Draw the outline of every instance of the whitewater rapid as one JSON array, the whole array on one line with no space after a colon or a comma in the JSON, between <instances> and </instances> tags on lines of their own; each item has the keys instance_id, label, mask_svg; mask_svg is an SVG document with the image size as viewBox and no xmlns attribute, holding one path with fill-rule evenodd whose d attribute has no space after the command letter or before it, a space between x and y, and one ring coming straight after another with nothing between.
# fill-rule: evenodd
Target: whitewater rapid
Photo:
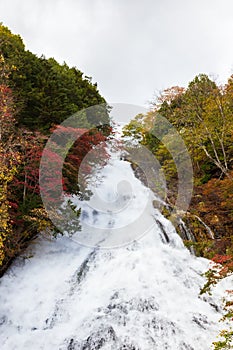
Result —
<instances>
[{"instance_id":1,"label":"whitewater rapid","mask_svg":"<svg viewBox=\"0 0 233 350\"><path fill-rule=\"evenodd\" d=\"M98 185L91 184L90 188L94 194L89 200L83 201L73 198L73 202L82 207L81 221L83 228L82 232L78 232L71 238L61 237L49 240L41 237L17 260L0 281L0 329L1 349L6 350L64 350L96 350L157 350L209 350L219 330L219 320L221 313L216 304L220 304L218 297L200 297L199 292L204 283L202 273L206 271L209 264L207 260L193 256L184 246L171 223L151 204L155 196L136 178L129 162L123 160L117 155L110 159L108 163L98 174L99 179Z\"/></svg>"}]
</instances>

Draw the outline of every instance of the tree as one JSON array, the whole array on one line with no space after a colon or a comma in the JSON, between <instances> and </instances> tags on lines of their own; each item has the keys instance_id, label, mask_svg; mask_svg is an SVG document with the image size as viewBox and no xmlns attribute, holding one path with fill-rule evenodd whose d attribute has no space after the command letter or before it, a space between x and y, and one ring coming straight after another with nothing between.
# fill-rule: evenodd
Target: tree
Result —
<instances>
[{"instance_id":1,"label":"tree","mask_svg":"<svg viewBox=\"0 0 233 350\"><path fill-rule=\"evenodd\" d=\"M0 212L1 216L0 229L0 265L2 265L6 255L7 245L9 238L12 234L12 224L9 212L10 208L10 204L8 200L8 189L9 185L12 181L17 170L17 166L20 161L20 156L17 150L18 137L15 129L14 109L12 94L11 89L7 85L2 83L0 86ZM5 75L5 66L2 57L1 59L1 74L2 80Z\"/></svg>"},{"instance_id":2,"label":"tree","mask_svg":"<svg viewBox=\"0 0 233 350\"><path fill-rule=\"evenodd\" d=\"M202 74L197 76L189 84L187 90L183 89L173 88L165 90L164 94L159 99L160 103L158 106L157 111L169 120L181 133L192 156L197 171L208 164L209 168L213 171L214 167L216 172L220 169L220 173L230 177L229 169L229 165L232 153L232 133L233 129L232 124L233 119L232 110L229 103L229 99L230 83L227 88L220 87L206 75Z\"/></svg>"},{"instance_id":3,"label":"tree","mask_svg":"<svg viewBox=\"0 0 233 350\"><path fill-rule=\"evenodd\" d=\"M9 86L13 89L18 112L17 117L20 126L25 126L32 130L39 130L49 134L49 129L53 126L59 124L67 118L76 112L91 106L105 103L104 98L98 93L97 84L92 83L91 78L84 76L82 72L75 67L70 68L66 63L60 64L53 58L46 59L44 56L38 57L29 51L25 50L24 44L20 36L12 34L8 28L0 24L0 52L11 69L9 76ZM107 113L100 115L97 122L94 119L94 125L109 123L109 115ZM80 127L88 127L93 124L92 115L86 115L86 120L80 120Z\"/></svg>"},{"instance_id":4,"label":"tree","mask_svg":"<svg viewBox=\"0 0 233 350\"><path fill-rule=\"evenodd\" d=\"M200 75L191 82L185 94L186 104L186 112L193 125L191 129L199 146L205 153L207 157L216 167L220 169L223 174L229 176L229 161L226 148L227 144L227 139L229 136L229 130L232 129L232 113L228 113L224 103L225 97L221 87L219 87L205 75Z\"/></svg>"}]
</instances>

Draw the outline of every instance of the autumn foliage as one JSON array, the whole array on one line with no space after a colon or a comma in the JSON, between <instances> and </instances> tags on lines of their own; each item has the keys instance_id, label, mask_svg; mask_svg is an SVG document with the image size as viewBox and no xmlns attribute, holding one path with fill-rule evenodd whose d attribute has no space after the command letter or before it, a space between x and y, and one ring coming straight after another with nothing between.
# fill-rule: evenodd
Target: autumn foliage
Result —
<instances>
[{"instance_id":1,"label":"autumn foliage","mask_svg":"<svg viewBox=\"0 0 233 350\"><path fill-rule=\"evenodd\" d=\"M96 87L90 80L82 78L82 73L75 68L69 68L65 63L62 67L54 60L40 59L25 49L21 38L12 34L8 29L0 24L0 169L0 276L5 271L15 257L24 250L33 239L40 233L57 234L57 229L51 221L41 197L44 190L40 183L40 179L44 180L50 185L46 187L46 199L51 205L55 203L61 205L64 201L64 196L75 194L81 197L89 195L85 191L85 179L91 171L97 159L99 164L104 165L107 155L104 145L107 135L111 132L110 128L103 124L109 121L107 111L103 108L97 117L94 124L99 120L101 127L92 127L92 115L87 113L80 114L79 123L79 128L57 125L73 113L96 102L103 103L104 99L100 96ZM43 154L47 164L47 169L45 173L40 173L40 165ZM45 75L52 79L41 81L43 75L38 67L43 68ZM62 197L57 196L59 185L62 190ZM88 162L82 162L88 153L90 154ZM45 147L49 143L50 135L53 140L49 147ZM82 165L82 177L78 174ZM48 91L49 98L44 94ZM47 88L52 84L53 89Z\"/></svg>"}]
</instances>

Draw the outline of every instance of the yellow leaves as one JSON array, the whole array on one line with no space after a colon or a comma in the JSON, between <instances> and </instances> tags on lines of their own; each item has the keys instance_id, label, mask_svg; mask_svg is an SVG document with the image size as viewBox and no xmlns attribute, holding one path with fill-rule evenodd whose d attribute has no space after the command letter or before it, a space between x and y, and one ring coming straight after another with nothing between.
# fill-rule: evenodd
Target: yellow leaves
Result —
<instances>
[{"instance_id":1,"label":"yellow leaves","mask_svg":"<svg viewBox=\"0 0 233 350\"><path fill-rule=\"evenodd\" d=\"M10 221L10 217L8 211L9 205L7 200L6 199L6 193L4 194L2 194L0 200L0 215L1 219L0 224L0 267L2 264L5 256L4 249L4 242L7 238L8 236L12 234L12 229Z\"/></svg>"},{"instance_id":2,"label":"yellow leaves","mask_svg":"<svg viewBox=\"0 0 233 350\"><path fill-rule=\"evenodd\" d=\"M7 172L3 170L3 171L0 172L0 182L4 182L7 183L12 181L14 173L13 174L11 173L8 174Z\"/></svg>"},{"instance_id":3,"label":"yellow leaves","mask_svg":"<svg viewBox=\"0 0 233 350\"><path fill-rule=\"evenodd\" d=\"M25 214L24 219L25 220L31 223L33 227L36 227L37 231L40 232L49 232L53 227L52 223L49 218L47 212L44 208L35 208L30 211L29 215L26 216Z\"/></svg>"},{"instance_id":4,"label":"yellow leaves","mask_svg":"<svg viewBox=\"0 0 233 350\"><path fill-rule=\"evenodd\" d=\"M14 104L11 90L6 83L0 83L0 267L4 262L4 261L9 255L8 241L13 238L13 232L10 214L9 213L10 205L8 200L9 196L8 190L8 186L12 181L18 169L17 168L20 161L20 155L16 147L18 143L18 137L14 126L15 122L14 115ZM4 57L0 54L0 77L7 81L7 75L9 67L5 64ZM13 69L17 69L15 65Z\"/></svg>"},{"instance_id":5,"label":"yellow leaves","mask_svg":"<svg viewBox=\"0 0 233 350\"><path fill-rule=\"evenodd\" d=\"M4 57L1 53L0 55L0 63L4 63L5 61Z\"/></svg>"},{"instance_id":6,"label":"yellow leaves","mask_svg":"<svg viewBox=\"0 0 233 350\"><path fill-rule=\"evenodd\" d=\"M0 266L1 266L5 256L4 251L4 247L3 240L1 236L1 232L0 235Z\"/></svg>"},{"instance_id":7,"label":"yellow leaves","mask_svg":"<svg viewBox=\"0 0 233 350\"><path fill-rule=\"evenodd\" d=\"M15 158L19 159L19 157L16 153L15 157L14 155L4 150L3 146L0 142L0 219L1 217L0 224L0 267L4 261L5 255L5 248L4 243L8 237L12 236L12 227L9 212L10 205L7 199L8 197L8 184L12 181L14 176L17 171L17 168L15 162Z\"/></svg>"}]
</instances>

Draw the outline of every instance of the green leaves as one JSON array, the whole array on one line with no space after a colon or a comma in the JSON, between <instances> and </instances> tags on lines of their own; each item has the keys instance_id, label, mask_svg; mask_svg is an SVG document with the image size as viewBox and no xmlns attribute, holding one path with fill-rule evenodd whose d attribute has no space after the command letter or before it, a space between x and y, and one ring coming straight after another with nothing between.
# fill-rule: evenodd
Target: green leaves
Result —
<instances>
[{"instance_id":1,"label":"green leaves","mask_svg":"<svg viewBox=\"0 0 233 350\"><path fill-rule=\"evenodd\" d=\"M17 118L19 124L34 130L38 129L43 132L48 132L52 125L59 124L74 113L82 109L95 105L105 103L104 98L99 94L96 84L92 84L91 78L83 77L83 73L79 71L76 67L69 68L66 63L60 64L53 58L46 59L44 56L38 57L29 51L26 51L22 40L19 36L12 34L9 29L0 24L0 51L10 68L9 80L8 82L16 94ZM89 127L93 120L86 119L82 123L82 127ZM100 116L100 123L109 123L109 118L107 113L104 118Z\"/></svg>"}]
</instances>

